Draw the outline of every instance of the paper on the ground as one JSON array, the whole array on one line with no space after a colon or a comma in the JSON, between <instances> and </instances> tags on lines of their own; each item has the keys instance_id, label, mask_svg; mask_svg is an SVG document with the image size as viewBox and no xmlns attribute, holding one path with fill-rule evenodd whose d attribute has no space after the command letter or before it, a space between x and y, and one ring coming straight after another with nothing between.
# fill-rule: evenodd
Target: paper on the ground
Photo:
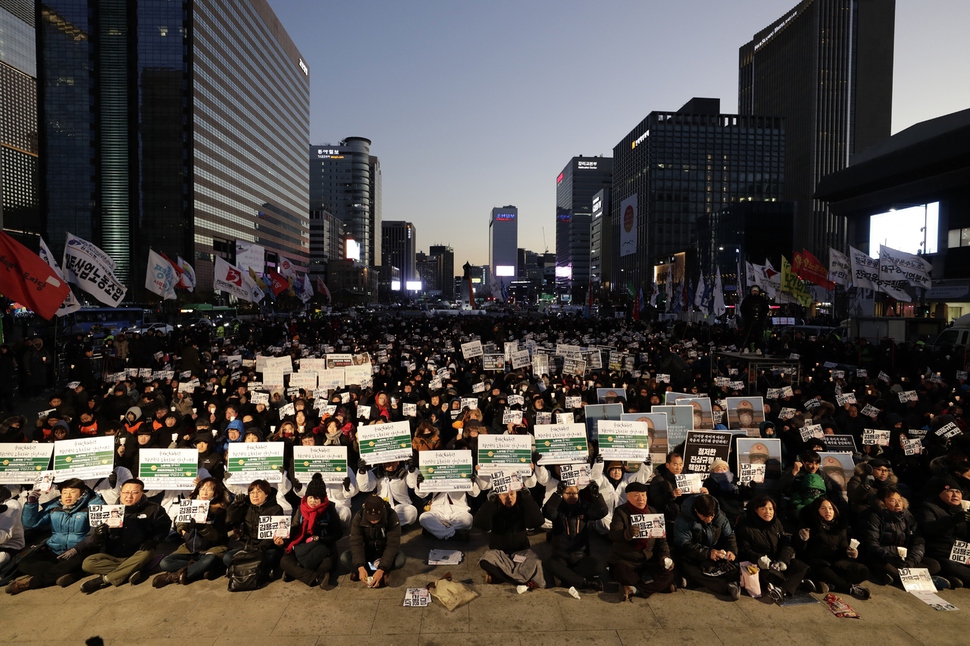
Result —
<instances>
[{"instance_id":1,"label":"paper on the ground","mask_svg":"<svg viewBox=\"0 0 970 646\"><path fill-rule=\"evenodd\" d=\"M427 607L431 602L431 596L430 591L426 588L407 588L403 604L404 607Z\"/></svg>"},{"instance_id":2,"label":"paper on the ground","mask_svg":"<svg viewBox=\"0 0 970 646\"><path fill-rule=\"evenodd\" d=\"M428 565L457 565L461 563L464 558L464 553L459 550L430 549L428 559Z\"/></svg>"}]
</instances>

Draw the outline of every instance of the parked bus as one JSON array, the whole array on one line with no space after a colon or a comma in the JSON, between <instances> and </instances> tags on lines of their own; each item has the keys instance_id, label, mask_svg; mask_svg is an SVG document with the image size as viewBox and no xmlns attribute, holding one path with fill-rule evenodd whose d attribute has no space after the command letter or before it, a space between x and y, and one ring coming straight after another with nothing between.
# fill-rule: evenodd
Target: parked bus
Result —
<instances>
[{"instance_id":1,"label":"parked bus","mask_svg":"<svg viewBox=\"0 0 970 646\"><path fill-rule=\"evenodd\" d=\"M142 327L144 323L144 309L136 307L123 307L121 308L83 308L71 314L62 317L60 321L64 335L73 335L78 333L89 334L98 337L117 333L125 329L131 330Z\"/></svg>"}]
</instances>

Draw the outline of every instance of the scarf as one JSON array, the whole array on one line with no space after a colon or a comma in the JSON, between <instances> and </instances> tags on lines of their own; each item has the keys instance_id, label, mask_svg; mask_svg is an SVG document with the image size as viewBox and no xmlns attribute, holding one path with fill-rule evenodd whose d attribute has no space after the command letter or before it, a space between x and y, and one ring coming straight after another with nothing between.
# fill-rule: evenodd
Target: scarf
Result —
<instances>
[{"instance_id":1,"label":"scarf","mask_svg":"<svg viewBox=\"0 0 970 646\"><path fill-rule=\"evenodd\" d=\"M319 516L326 511L330 504L329 499L325 499L323 503L314 508L310 508L305 497L300 502L300 510L302 521L298 535L286 546L286 553L292 553L294 548L299 544L303 543L306 539L313 536L313 529Z\"/></svg>"},{"instance_id":2,"label":"scarf","mask_svg":"<svg viewBox=\"0 0 970 646\"><path fill-rule=\"evenodd\" d=\"M650 513L649 507L641 509L634 506L631 502L627 501L623 506L630 515L646 514ZM649 547L650 539L645 537L637 537L632 540L637 551L646 551Z\"/></svg>"},{"instance_id":3,"label":"scarf","mask_svg":"<svg viewBox=\"0 0 970 646\"><path fill-rule=\"evenodd\" d=\"M325 438L324 446L339 446L341 437L343 436L339 429L334 433L325 433Z\"/></svg>"}]
</instances>

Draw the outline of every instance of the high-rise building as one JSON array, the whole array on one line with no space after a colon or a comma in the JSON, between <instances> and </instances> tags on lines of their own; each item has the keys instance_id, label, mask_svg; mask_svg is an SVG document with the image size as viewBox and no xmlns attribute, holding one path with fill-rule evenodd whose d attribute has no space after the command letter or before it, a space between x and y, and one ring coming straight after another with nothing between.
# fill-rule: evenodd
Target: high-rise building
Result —
<instances>
[{"instance_id":1,"label":"high-rise building","mask_svg":"<svg viewBox=\"0 0 970 646\"><path fill-rule=\"evenodd\" d=\"M383 221L382 226L382 251L384 255L382 265L397 267L400 271L401 289L406 288L405 283L418 280L415 261L416 251L416 228L412 223L403 221Z\"/></svg>"},{"instance_id":2,"label":"high-rise building","mask_svg":"<svg viewBox=\"0 0 970 646\"><path fill-rule=\"evenodd\" d=\"M646 290L653 277L653 265L687 249L696 242L694 225L699 216L718 212L728 205L749 201L778 201L784 180L783 163L785 139L782 118L720 114L720 100L694 98L676 112L652 112L614 147L614 170L611 204L612 227L618 231L610 280L615 289L633 295L641 286Z\"/></svg>"},{"instance_id":3,"label":"high-rise building","mask_svg":"<svg viewBox=\"0 0 970 646\"><path fill-rule=\"evenodd\" d=\"M825 203L813 198L820 178L846 167L853 155L889 136L891 127L895 0L804 0L740 48L738 113L745 115L766 115L784 117L786 137L785 167L786 181L781 198L795 202L795 243L809 249L824 261L830 246L845 250L846 219L832 214Z\"/></svg>"},{"instance_id":4,"label":"high-rise building","mask_svg":"<svg viewBox=\"0 0 970 646\"><path fill-rule=\"evenodd\" d=\"M361 137L349 137L337 144L311 145L309 149L310 185L310 210L327 210L346 224L348 238L354 242L350 247L359 246L359 255L351 258L366 266L378 266L382 261L382 251L381 172L379 158L370 155L371 140Z\"/></svg>"},{"instance_id":5,"label":"high-rise building","mask_svg":"<svg viewBox=\"0 0 970 646\"><path fill-rule=\"evenodd\" d=\"M613 161L610 157L573 157L557 177L556 194L556 255L558 284L564 292L574 299L582 300L587 291L590 275L590 226L593 208L593 196L602 189L610 186L612 179Z\"/></svg>"},{"instance_id":6,"label":"high-rise building","mask_svg":"<svg viewBox=\"0 0 970 646\"><path fill-rule=\"evenodd\" d=\"M38 6L39 95L42 202L48 239L57 252L69 232L97 243L116 261L118 278L141 291L149 247L194 261L201 291L211 284L214 254L231 255L236 240L253 242L304 265L309 257L308 182L305 152L309 134L309 70L266 0L47 0Z\"/></svg>"},{"instance_id":7,"label":"high-rise building","mask_svg":"<svg viewBox=\"0 0 970 646\"><path fill-rule=\"evenodd\" d=\"M346 245L346 225L327 211L310 211L310 261L308 269L311 278L322 277L326 278L327 270L330 262L344 259Z\"/></svg>"},{"instance_id":8,"label":"high-rise building","mask_svg":"<svg viewBox=\"0 0 970 646\"><path fill-rule=\"evenodd\" d=\"M512 205L501 207L492 208L489 223L489 272L494 280L509 283L518 276L517 239L518 208Z\"/></svg>"},{"instance_id":9,"label":"high-rise building","mask_svg":"<svg viewBox=\"0 0 970 646\"><path fill-rule=\"evenodd\" d=\"M41 231L42 220L39 216L37 108L37 93L34 3L30 0L3 0L0 4L0 225L7 233L23 238L38 235Z\"/></svg>"},{"instance_id":10,"label":"high-rise building","mask_svg":"<svg viewBox=\"0 0 970 646\"><path fill-rule=\"evenodd\" d=\"M448 300L453 300L455 293L454 289L455 279L454 252L452 247L445 245L433 245L429 246L428 260L435 259L437 267L436 278L437 289L440 289L442 298Z\"/></svg>"},{"instance_id":11,"label":"high-rise building","mask_svg":"<svg viewBox=\"0 0 970 646\"><path fill-rule=\"evenodd\" d=\"M611 208L610 200L611 196L611 188L603 188L593 196L590 229L590 243L589 260L590 282L594 287L599 286L609 288L609 278L604 281L604 277L609 277L612 271L613 229L610 216Z\"/></svg>"}]
</instances>

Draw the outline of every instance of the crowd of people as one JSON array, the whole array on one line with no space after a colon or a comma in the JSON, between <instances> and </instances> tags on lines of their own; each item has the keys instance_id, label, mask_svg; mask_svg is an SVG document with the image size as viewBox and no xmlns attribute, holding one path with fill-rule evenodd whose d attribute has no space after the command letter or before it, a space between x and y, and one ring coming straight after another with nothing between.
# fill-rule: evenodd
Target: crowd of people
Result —
<instances>
[{"instance_id":1,"label":"crowd of people","mask_svg":"<svg viewBox=\"0 0 970 646\"><path fill-rule=\"evenodd\" d=\"M668 328L615 320L509 317L416 318L384 316L247 323L217 339L205 328L113 338L99 356L79 337L71 350L71 384L51 395L48 411L35 422L14 414L0 424L0 442L40 442L114 436L114 470L102 479L57 481L48 492L30 481L0 488L0 573L7 573L9 594L80 582L82 592L147 581L157 588L230 575L230 586L279 579L330 589L342 576L367 587L386 587L405 563L401 535L420 531L432 545L489 544L479 562L485 583L515 585L519 591L562 586L575 596L615 582L627 600L689 586L737 601L754 569L761 593L779 603L802 590L870 598L871 584L901 586L900 568L927 568L938 590L970 585L970 566L951 557L955 545L970 541L970 447L963 405L969 387L959 356L935 357L916 344L854 342L837 338L771 335L764 354L797 359L798 371L759 370L736 351L744 335L731 327L677 324ZM535 451L519 489L497 491L488 475L476 468L462 491L429 491L419 468L421 452L470 448L475 463L480 435L530 435L565 412L581 423L603 387L619 393L625 412L650 412L671 391L711 399L717 430L727 430L723 400L731 396L764 397L764 421L734 437L779 438L782 450L774 479L740 482L734 442L729 459L713 461L698 492L685 493L676 479L684 470L685 446L669 446L662 463L604 460L591 432L585 478L569 478ZM255 362L258 357L290 357L295 371L305 359L336 355L370 366L370 377L322 391L266 383ZM195 448L199 472L192 491L152 491L137 477L140 451L151 448ZM235 481L225 464L230 445L242 442L279 442L285 448L280 480ZM411 458L371 465L361 455L357 432L367 425L408 421L412 435ZM294 446L346 446L349 472L341 482L296 472ZM854 439L852 478L840 483L820 467L825 440L800 433L810 424ZM528 366L485 367L481 357L466 358L461 344L477 340L494 353L529 351ZM555 354L563 343L613 356L595 369ZM90 522L89 507L100 504L123 505L123 523ZM182 500L208 501L205 519L174 522ZM286 531L262 539L261 518L291 516ZM863 443L866 429L889 430L889 442ZM646 531L643 517L664 517L663 531Z\"/></svg>"}]
</instances>

